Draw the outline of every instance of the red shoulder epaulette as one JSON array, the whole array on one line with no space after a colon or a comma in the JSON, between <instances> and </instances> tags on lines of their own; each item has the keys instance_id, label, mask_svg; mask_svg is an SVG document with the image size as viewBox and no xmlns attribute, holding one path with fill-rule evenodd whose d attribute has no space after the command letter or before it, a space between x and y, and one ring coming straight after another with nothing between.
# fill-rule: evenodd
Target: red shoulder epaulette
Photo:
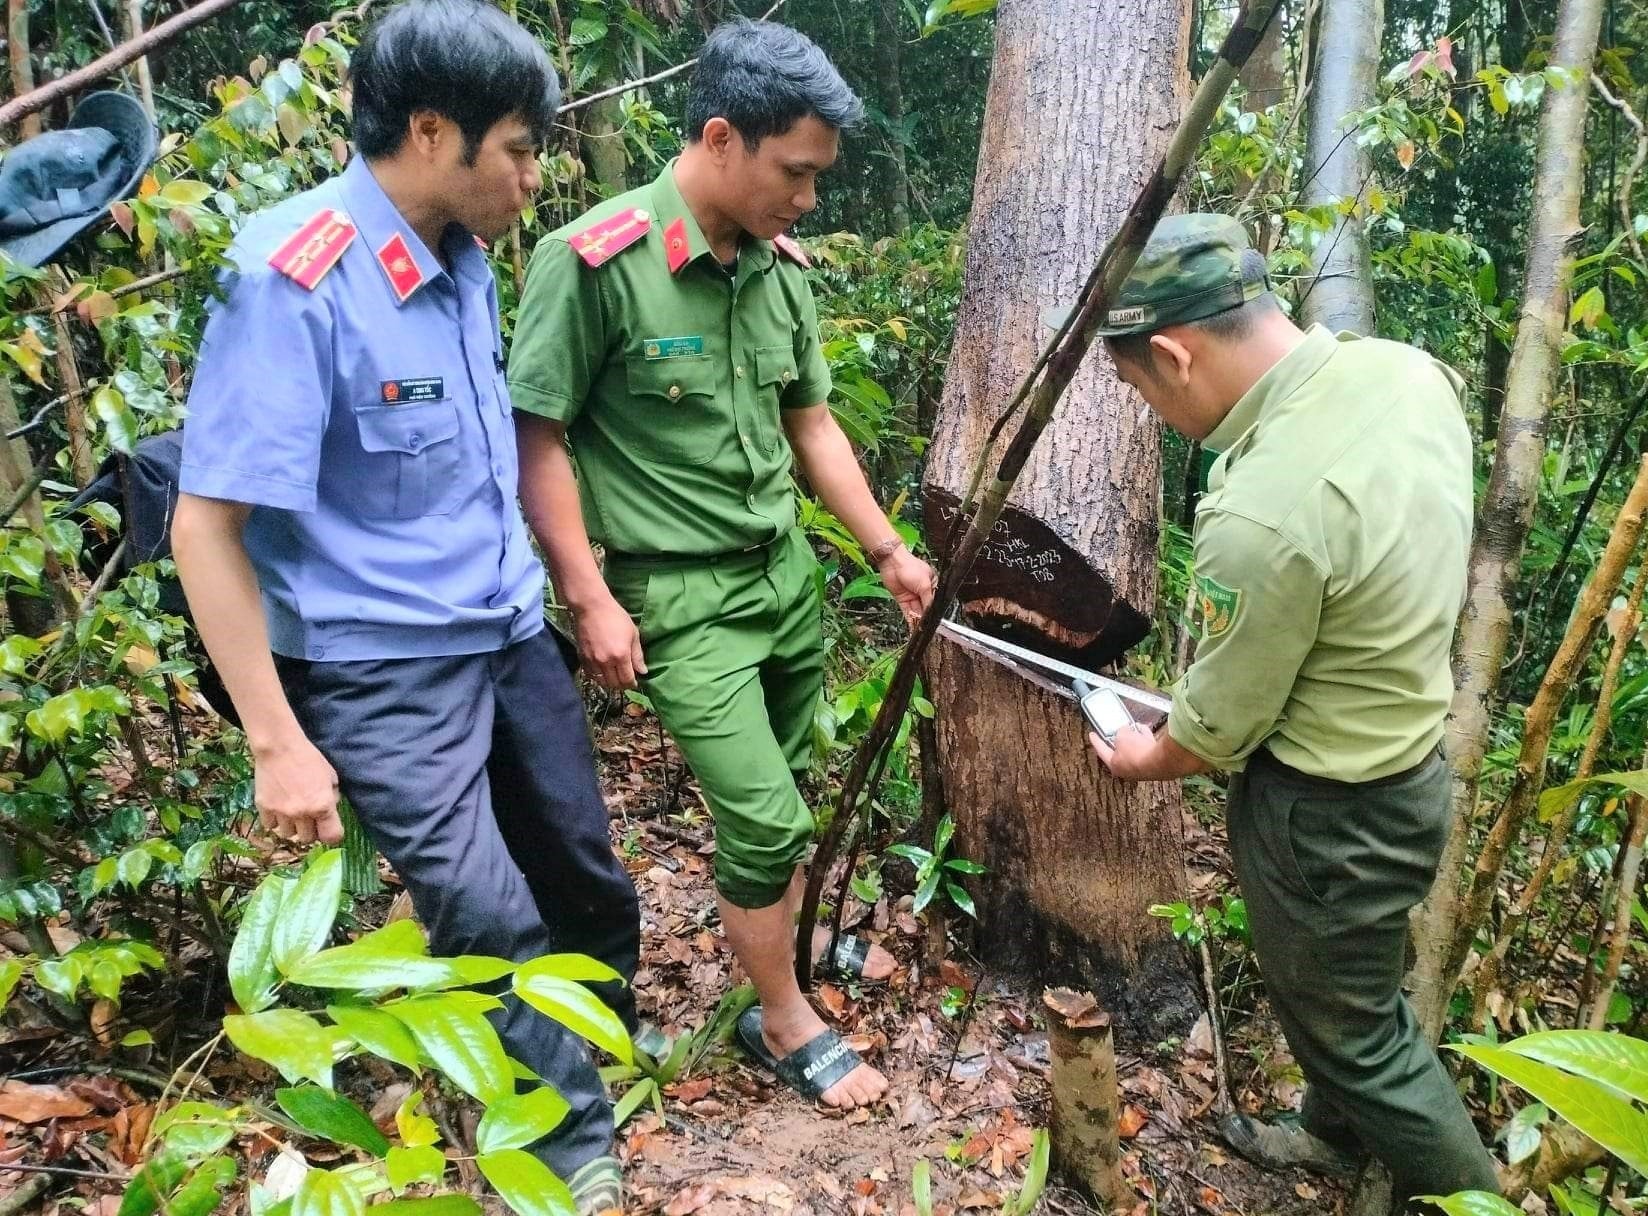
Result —
<instances>
[{"instance_id":1,"label":"red shoulder epaulette","mask_svg":"<svg viewBox=\"0 0 1648 1216\"><path fill-rule=\"evenodd\" d=\"M643 238L651 227L651 215L641 208L630 208L595 224L573 235L569 243L587 265L593 268L598 267Z\"/></svg>"},{"instance_id":2,"label":"red shoulder epaulette","mask_svg":"<svg viewBox=\"0 0 1648 1216\"><path fill-rule=\"evenodd\" d=\"M319 212L270 255L268 262L275 269L308 290L312 290L335 265L357 234L357 229L345 213L328 208Z\"/></svg>"},{"instance_id":3,"label":"red shoulder epaulette","mask_svg":"<svg viewBox=\"0 0 1648 1216\"><path fill-rule=\"evenodd\" d=\"M780 234L773 238L773 244L785 255L804 268L811 268L811 260L798 242L786 234Z\"/></svg>"}]
</instances>

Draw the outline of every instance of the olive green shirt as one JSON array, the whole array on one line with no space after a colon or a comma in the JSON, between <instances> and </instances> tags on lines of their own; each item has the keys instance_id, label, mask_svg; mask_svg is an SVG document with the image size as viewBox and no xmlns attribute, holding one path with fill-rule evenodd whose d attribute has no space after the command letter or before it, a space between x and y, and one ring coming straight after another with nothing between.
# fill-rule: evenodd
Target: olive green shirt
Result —
<instances>
[{"instance_id":1,"label":"olive green shirt","mask_svg":"<svg viewBox=\"0 0 1648 1216\"><path fill-rule=\"evenodd\" d=\"M652 184L609 201L537 243L514 333L508 380L514 408L566 423L588 533L610 549L633 554L711 555L750 549L784 535L797 521L789 450L780 410L818 405L827 399L831 385L819 338L816 308L802 267L767 241L745 238L733 275L719 263L675 185L673 161ZM644 238L591 268L568 243L577 235L633 207L646 211L651 224ZM672 273L668 243L681 238L687 261Z\"/></svg>"},{"instance_id":2,"label":"olive green shirt","mask_svg":"<svg viewBox=\"0 0 1648 1216\"><path fill-rule=\"evenodd\" d=\"M1449 649L1463 600L1472 522L1472 443L1458 398L1459 377L1421 351L1395 343L1312 328L1301 343L1260 379L1204 442L1221 453L1195 515L1194 556L1202 640L1195 661L1175 689L1168 730L1176 742L1218 767L1237 770L1262 745L1284 763L1314 775L1355 782L1377 779L1414 766L1440 741L1452 693Z\"/></svg>"}]
</instances>

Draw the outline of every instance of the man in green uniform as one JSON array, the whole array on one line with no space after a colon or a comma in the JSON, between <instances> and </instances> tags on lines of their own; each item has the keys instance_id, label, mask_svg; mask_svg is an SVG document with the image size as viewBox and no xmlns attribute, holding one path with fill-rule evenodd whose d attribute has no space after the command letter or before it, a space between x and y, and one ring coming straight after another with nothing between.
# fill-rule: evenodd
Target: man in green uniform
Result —
<instances>
[{"instance_id":1,"label":"man in green uniform","mask_svg":"<svg viewBox=\"0 0 1648 1216\"><path fill-rule=\"evenodd\" d=\"M1233 218L1202 214L1164 218L1100 328L1119 373L1169 425L1220 453L1196 513L1194 551L1201 638L1196 660L1176 687L1165 731L1123 730L1112 748L1093 736L1094 748L1115 776L1137 780L1174 779L1216 768L1229 770L1228 834L1267 993L1309 1085L1300 1121L1265 1124L1238 1114L1224 1128L1232 1147L1259 1164L1343 1171L1368 1152L1390 1167L1400 1196L1496 1188L1496 1174L1454 1087L1400 992L1408 911L1430 888L1448 829L1448 770L1439 746L1452 691L1448 653L1463 598L1472 519L1472 447L1452 371L1409 346L1294 326L1269 293L1264 262Z\"/></svg>"},{"instance_id":2,"label":"man in green uniform","mask_svg":"<svg viewBox=\"0 0 1648 1216\"><path fill-rule=\"evenodd\" d=\"M840 130L857 122L863 109L818 47L785 26L739 20L715 30L704 49L687 103L687 149L652 184L612 200L538 244L528 276L509 369L521 454L523 503L560 593L574 615L580 652L593 676L610 689L643 686L700 783L717 825L715 874L722 925L762 1001L738 1027L746 1047L800 1092L835 1106L858 1106L880 1098L887 1083L824 1024L800 992L793 974L794 923L813 818L796 784L807 772L824 659L816 561L797 526L791 454L822 501L857 537L909 619L931 600L934 572L907 550L873 498L851 448L825 403L831 388L801 250L784 231L815 205L815 178L837 158ZM893 966L885 951L856 942L831 962L867 979L885 978ZM591 556L591 539L605 546L605 577Z\"/></svg>"}]
</instances>

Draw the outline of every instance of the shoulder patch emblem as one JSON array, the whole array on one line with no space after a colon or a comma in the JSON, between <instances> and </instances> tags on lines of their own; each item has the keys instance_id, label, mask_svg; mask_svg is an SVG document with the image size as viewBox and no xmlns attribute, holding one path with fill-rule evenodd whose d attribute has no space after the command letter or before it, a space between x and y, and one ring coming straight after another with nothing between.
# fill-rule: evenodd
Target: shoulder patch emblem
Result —
<instances>
[{"instance_id":1,"label":"shoulder patch emblem","mask_svg":"<svg viewBox=\"0 0 1648 1216\"><path fill-rule=\"evenodd\" d=\"M665 227L664 234L667 266L672 274L676 273L691 260L690 239L684 218L678 218Z\"/></svg>"},{"instance_id":2,"label":"shoulder patch emblem","mask_svg":"<svg viewBox=\"0 0 1648 1216\"><path fill-rule=\"evenodd\" d=\"M810 268L812 264L806 252L796 240L786 234L780 234L773 239L773 243L777 249L790 259L804 268Z\"/></svg>"},{"instance_id":3,"label":"shoulder patch emblem","mask_svg":"<svg viewBox=\"0 0 1648 1216\"><path fill-rule=\"evenodd\" d=\"M640 208L631 208L574 234L569 243L589 267L596 268L639 241L650 229L652 223L650 213Z\"/></svg>"},{"instance_id":4,"label":"shoulder patch emblem","mask_svg":"<svg viewBox=\"0 0 1648 1216\"><path fill-rule=\"evenodd\" d=\"M268 264L306 289L311 291L336 264L358 232L347 214L327 208L314 216L269 256Z\"/></svg>"},{"instance_id":5,"label":"shoulder patch emblem","mask_svg":"<svg viewBox=\"0 0 1648 1216\"><path fill-rule=\"evenodd\" d=\"M1207 576L1196 576L1198 614L1202 640L1209 640L1220 637L1231 629L1238 618L1242 597L1242 590L1230 588Z\"/></svg>"}]
</instances>

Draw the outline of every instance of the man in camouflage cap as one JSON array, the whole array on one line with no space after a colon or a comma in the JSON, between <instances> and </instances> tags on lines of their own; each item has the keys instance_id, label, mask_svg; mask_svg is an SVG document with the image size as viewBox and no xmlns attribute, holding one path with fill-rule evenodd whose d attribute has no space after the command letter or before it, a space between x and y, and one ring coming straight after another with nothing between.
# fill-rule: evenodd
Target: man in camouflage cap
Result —
<instances>
[{"instance_id":1,"label":"man in camouflage cap","mask_svg":"<svg viewBox=\"0 0 1648 1216\"><path fill-rule=\"evenodd\" d=\"M1399 1197L1497 1187L1496 1172L1451 1081L1400 992L1408 911L1429 891L1448 830L1448 770L1440 746L1452 689L1448 655L1463 596L1472 517L1472 442L1458 401L1459 377L1422 352L1396 343L1294 326L1271 295L1264 262L1233 218L1203 214L1164 218L1099 329L1119 373L1170 426L1219 453L1195 515L1194 552L1200 640L1196 660L1176 686L1165 731L1123 730L1112 748L1091 737L1101 760L1120 778L1165 781L1220 768L1231 772L1226 825L1266 991L1309 1085L1300 1119L1265 1123L1236 1113L1222 1129L1233 1149L1261 1165L1348 1173L1369 1152L1392 1169Z\"/></svg>"}]
</instances>

